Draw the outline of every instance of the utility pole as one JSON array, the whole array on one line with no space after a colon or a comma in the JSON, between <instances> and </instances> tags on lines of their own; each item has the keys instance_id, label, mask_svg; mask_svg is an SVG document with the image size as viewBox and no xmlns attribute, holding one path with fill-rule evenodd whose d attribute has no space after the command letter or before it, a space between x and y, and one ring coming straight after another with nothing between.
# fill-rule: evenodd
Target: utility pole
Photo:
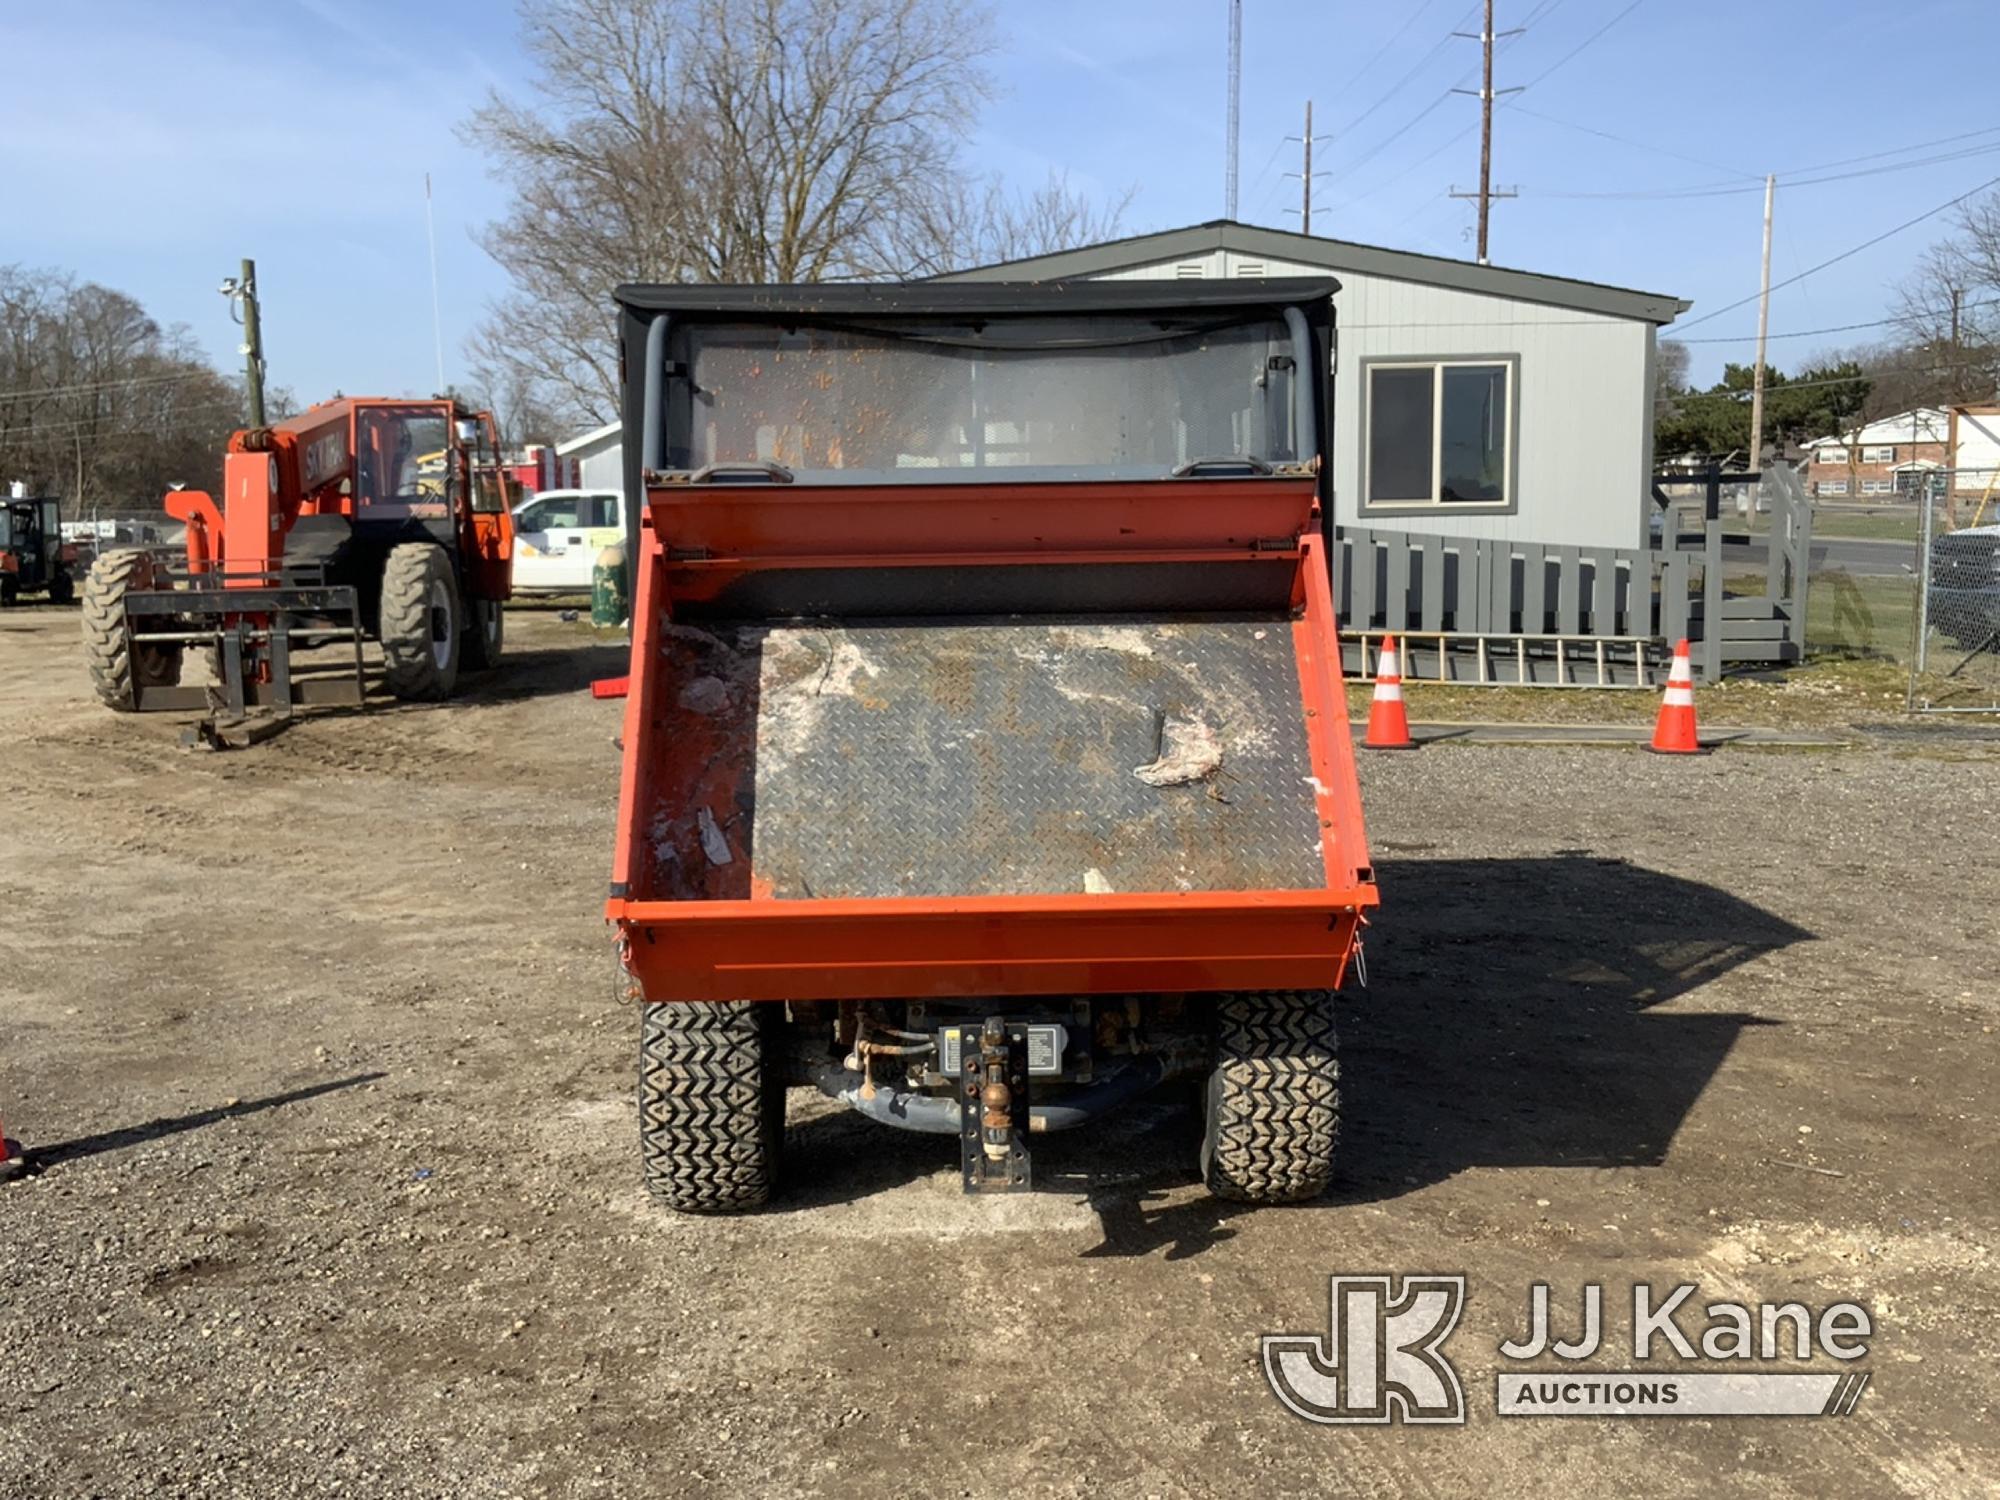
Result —
<instances>
[{"instance_id":1,"label":"utility pole","mask_svg":"<svg viewBox=\"0 0 2000 1500\"><path fill-rule=\"evenodd\" d=\"M1238 213L1238 174L1240 101L1242 0L1230 0L1229 19L1225 187L1225 219L1236 220Z\"/></svg>"},{"instance_id":2,"label":"utility pole","mask_svg":"<svg viewBox=\"0 0 2000 1500\"><path fill-rule=\"evenodd\" d=\"M1316 137L1313 132L1313 105L1310 99L1305 104L1304 136L1298 138L1286 137L1287 141L1298 140L1303 144L1303 171L1299 174L1285 173L1287 177L1297 175L1301 177L1303 187L1301 212L1303 233L1312 234L1312 185L1316 176L1328 174L1324 172L1315 173L1312 164L1313 147L1316 140L1329 138L1324 136Z\"/></svg>"},{"instance_id":3,"label":"utility pole","mask_svg":"<svg viewBox=\"0 0 2000 1500\"><path fill-rule=\"evenodd\" d=\"M1752 472L1762 470L1762 423L1765 381L1765 367L1768 327L1772 234L1775 176L1767 174L1764 204L1758 328L1753 374L1749 466Z\"/></svg>"},{"instance_id":4,"label":"utility pole","mask_svg":"<svg viewBox=\"0 0 2000 1500\"><path fill-rule=\"evenodd\" d=\"M1495 98L1493 83L1494 44L1497 35L1519 35L1520 27L1505 33L1495 33L1494 0L1483 0L1483 30L1475 36L1482 44L1482 86L1476 93L1481 102L1481 149L1479 186L1476 194L1453 190L1450 195L1455 198L1476 198L1478 203L1477 230L1477 260L1482 265L1488 263L1490 204L1495 199L1519 196L1517 190L1494 191L1491 180L1493 103ZM1474 38L1475 34L1456 32L1456 36ZM1516 94L1520 88L1510 88L1499 92ZM1457 93L1474 93L1464 89L1453 89Z\"/></svg>"},{"instance_id":5,"label":"utility pole","mask_svg":"<svg viewBox=\"0 0 2000 1500\"><path fill-rule=\"evenodd\" d=\"M1490 212L1493 84L1494 0L1484 0L1484 18L1482 32L1481 140L1478 222L1477 229L1477 258L1480 264L1488 263L1489 218Z\"/></svg>"},{"instance_id":6,"label":"utility pole","mask_svg":"<svg viewBox=\"0 0 2000 1500\"><path fill-rule=\"evenodd\" d=\"M259 309L256 290L254 260L246 258L241 261L241 278L225 278L219 290L235 304L240 303L241 311L237 318L244 331L244 338L239 350L245 357L249 427L258 429L265 425L264 366Z\"/></svg>"},{"instance_id":7,"label":"utility pole","mask_svg":"<svg viewBox=\"0 0 2000 1500\"><path fill-rule=\"evenodd\" d=\"M1951 372L1948 379L1948 387L1956 396L1962 393L1964 381L1960 355L1962 288L1954 286L1949 290L1951 299L1949 364Z\"/></svg>"}]
</instances>

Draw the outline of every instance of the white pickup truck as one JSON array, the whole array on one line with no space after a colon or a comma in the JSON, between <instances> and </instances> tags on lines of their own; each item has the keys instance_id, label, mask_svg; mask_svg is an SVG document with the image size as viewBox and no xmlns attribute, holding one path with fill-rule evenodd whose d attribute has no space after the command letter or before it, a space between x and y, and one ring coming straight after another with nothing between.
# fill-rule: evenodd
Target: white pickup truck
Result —
<instances>
[{"instance_id":1,"label":"white pickup truck","mask_svg":"<svg viewBox=\"0 0 2000 1500\"><path fill-rule=\"evenodd\" d=\"M515 538L512 582L515 594L587 593L591 589L593 564L601 549L625 538L623 494L614 490L557 489L544 491L519 505L513 512Z\"/></svg>"}]
</instances>

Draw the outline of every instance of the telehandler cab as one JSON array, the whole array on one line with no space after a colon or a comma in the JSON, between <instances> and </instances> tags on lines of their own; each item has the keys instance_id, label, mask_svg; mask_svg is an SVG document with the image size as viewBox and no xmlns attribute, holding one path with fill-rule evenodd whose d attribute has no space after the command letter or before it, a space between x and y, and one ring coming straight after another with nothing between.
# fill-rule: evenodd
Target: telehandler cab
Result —
<instances>
[{"instance_id":1,"label":"telehandler cab","mask_svg":"<svg viewBox=\"0 0 2000 1500\"><path fill-rule=\"evenodd\" d=\"M447 399L339 398L265 427L237 431L229 441L221 496L181 489L165 496L165 509L186 525L185 557L171 563L148 549L117 548L98 557L83 588L84 647L98 697L116 711L210 708L240 718L247 708L361 703L363 637L380 641L388 690L401 699L436 700L452 695L462 669L493 666L501 651L512 545L509 496L492 417ZM291 659L294 646L352 642L352 674L296 678ZM207 651L214 687L180 685L183 655L189 646Z\"/></svg>"}]
</instances>

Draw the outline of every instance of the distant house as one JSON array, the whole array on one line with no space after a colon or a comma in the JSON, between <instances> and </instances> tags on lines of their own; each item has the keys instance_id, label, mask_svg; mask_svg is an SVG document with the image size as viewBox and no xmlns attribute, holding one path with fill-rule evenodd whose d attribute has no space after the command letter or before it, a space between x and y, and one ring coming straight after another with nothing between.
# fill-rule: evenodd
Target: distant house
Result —
<instances>
[{"instance_id":1,"label":"distant house","mask_svg":"<svg viewBox=\"0 0 2000 1500\"><path fill-rule=\"evenodd\" d=\"M1805 477L1810 495L1829 499L1887 498L1909 490L1908 475L1951 466L1953 414L1941 408L1918 408L1876 420L1844 434L1816 439L1801 445L1806 458Z\"/></svg>"},{"instance_id":2,"label":"distant house","mask_svg":"<svg viewBox=\"0 0 2000 1500\"><path fill-rule=\"evenodd\" d=\"M1948 467L1950 471L1949 493L1955 510L1961 498L1978 502L1982 517L2000 490L2000 404L1980 403L1953 407L1951 415Z\"/></svg>"}]
</instances>

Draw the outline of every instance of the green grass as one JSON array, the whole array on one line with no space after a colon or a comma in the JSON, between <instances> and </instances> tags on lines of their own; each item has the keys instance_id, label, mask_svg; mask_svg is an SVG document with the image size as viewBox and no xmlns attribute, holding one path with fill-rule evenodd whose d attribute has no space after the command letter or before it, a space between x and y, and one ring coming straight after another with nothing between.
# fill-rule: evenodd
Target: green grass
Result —
<instances>
[{"instance_id":1,"label":"green grass","mask_svg":"<svg viewBox=\"0 0 2000 1500\"><path fill-rule=\"evenodd\" d=\"M1907 542L1914 546L1918 533L1919 518L1914 507L1907 505L1895 510L1860 506L1846 507L1821 504L1815 507L1813 519L1814 538L1895 541ZM1749 529L1754 536L1768 533L1771 522L1770 513L1753 514L1749 519Z\"/></svg>"},{"instance_id":2,"label":"green grass","mask_svg":"<svg viewBox=\"0 0 2000 1500\"><path fill-rule=\"evenodd\" d=\"M1837 570L1826 570L1811 579L1806 624L1806 644L1809 656L1906 662L1914 641L1915 591L1911 578L1853 576Z\"/></svg>"},{"instance_id":3,"label":"green grass","mask_svg":"<svg viewBox=\"0 0 2000 1500\"><path fill-rule=\"evenodd\" d=\"M1813 530L1814 536L1843 539L1898 541L1915 545L1920 521L1914 511L1899 514L1851 515L1821 507L1814 513Z\"/></svg>"}]
</instances>

